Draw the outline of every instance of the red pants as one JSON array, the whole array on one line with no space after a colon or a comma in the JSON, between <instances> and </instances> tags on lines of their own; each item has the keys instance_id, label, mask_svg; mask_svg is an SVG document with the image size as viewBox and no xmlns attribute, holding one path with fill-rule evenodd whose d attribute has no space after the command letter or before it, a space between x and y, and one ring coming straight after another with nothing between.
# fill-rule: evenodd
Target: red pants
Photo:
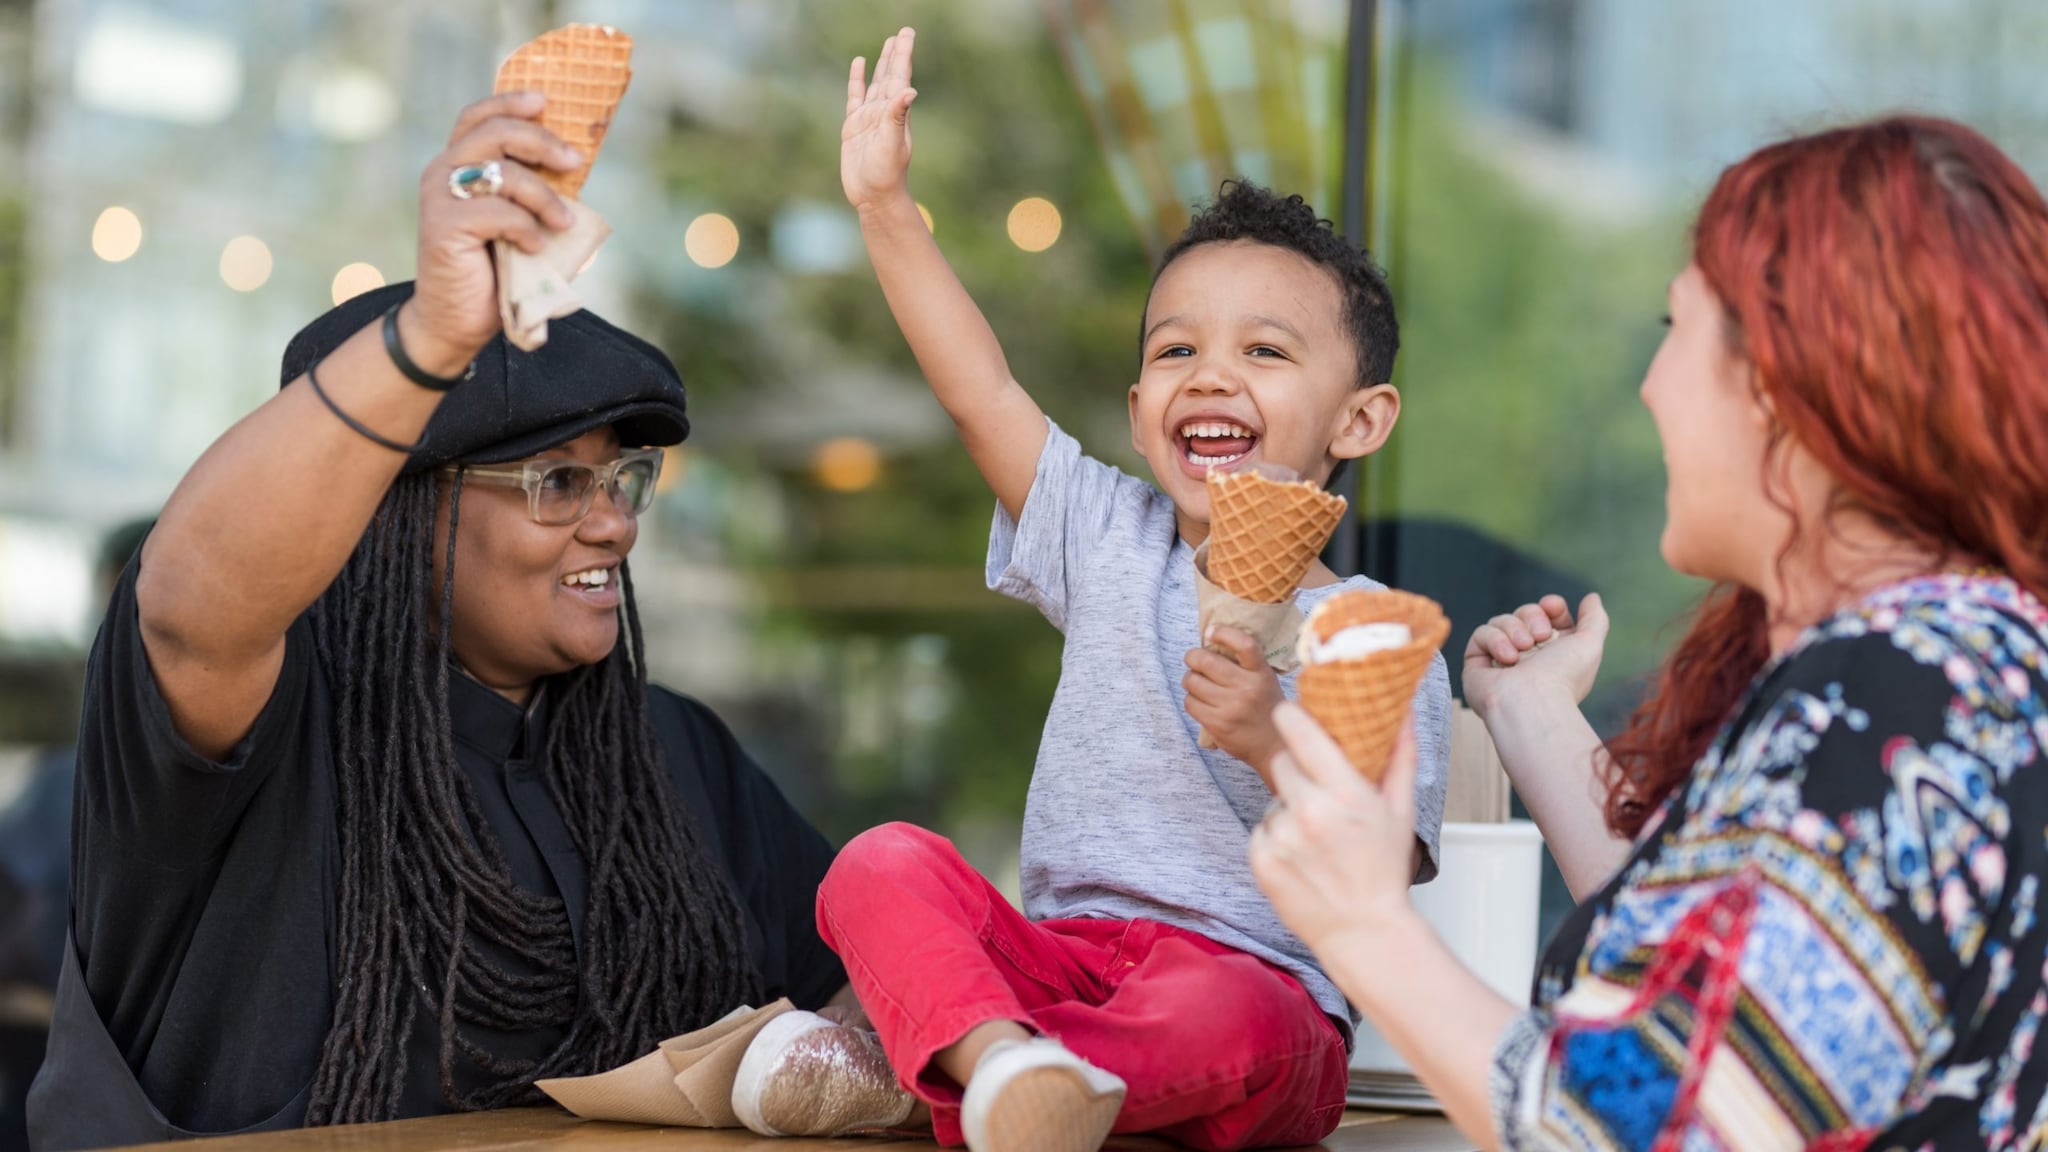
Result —
<instances>
[{"instance_id":1,"label":"red pants","mask_svg":"<svg viewBox=\"0 0 2048 1152\"><path fill-rule=\"evenodd\" d=\"M985 1021L1011 1021L1060 1040L1084 1059L1123 1078L1129 1089L1115 1132L1154 1133L1209 1152L1315 1143L1335 1129L1343 1110L1349 1068L1340 1032L1296 980L1278 968L1198 934L1148 920L1086 919L1032 923L1018 912L941 837L907 824L889 824L862 834L843 849L819 890L818 917L823 940L839 954L903 1085L932 1106L937 1141L959 1146L961 1088L933 1064L933 1057Z\"/></svg>"}]
</instances>

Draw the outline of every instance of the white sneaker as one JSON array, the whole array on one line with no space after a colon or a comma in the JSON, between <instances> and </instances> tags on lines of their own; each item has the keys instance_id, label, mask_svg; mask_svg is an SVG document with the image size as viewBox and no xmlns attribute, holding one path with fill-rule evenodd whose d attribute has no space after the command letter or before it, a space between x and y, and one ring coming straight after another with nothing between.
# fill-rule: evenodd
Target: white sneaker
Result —
<instances>
[{"instance_id":1,"label":"white sneaker","mask_svg":"<svg viewBox=\"0 0 2048 1152\"><path fill-rule=\"evenodd\" d=\"M828 1137L900 1127L912 1112L916 1099L901 1089L875 1033L834 1023L816 1014L801 1010L785 1012L765 1025L744 1054L734 1083L732 1106L746 1128L763 1136Z\"/></svg>"},{"instance_id":2,"label":"white sneaker","mask_svg":"<svg viewBox=\"0 0 2048 1152\"><path fill-rule=\"evenodd\" d=\"M1026 1041L1004 1040L991 1045L979 1060L964 1094L961 1119L965 1139L972 1152L1098 1152L1114 1126L1126 1093L1126 1084L1118 1077L1083 1060L1055 1040L1041 1037Z\"/></svg>"}]
</instances>

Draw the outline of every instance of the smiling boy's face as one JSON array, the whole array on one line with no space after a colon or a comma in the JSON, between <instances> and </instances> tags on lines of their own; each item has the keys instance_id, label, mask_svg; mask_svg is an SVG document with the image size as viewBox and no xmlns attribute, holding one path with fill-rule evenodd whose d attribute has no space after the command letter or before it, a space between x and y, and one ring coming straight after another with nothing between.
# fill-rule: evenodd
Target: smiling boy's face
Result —
<instances>
[{"instance_id":1,"label":"smiling boy's face","mask_svg":"<svg viewBox=\"0 0 2048 1152\"><path fill-rule=\"evenodd\" d=\"M1234 472L1258 463L1283 465L1321 484L1340 460L1366 455L1383 443L1398 413L1398 395L1389 384L1360 389L1355 346L1343 318L1341 291L1336 276L1292 250L1250 240L1201 244L1179 257L1158 277L1147 306L1140 376L1129 395L1133 442L1176 507L1182 536L1192 542L1204 537L1209 514L1206 481L1210 468Z\"/></svg>"}]
</instances>

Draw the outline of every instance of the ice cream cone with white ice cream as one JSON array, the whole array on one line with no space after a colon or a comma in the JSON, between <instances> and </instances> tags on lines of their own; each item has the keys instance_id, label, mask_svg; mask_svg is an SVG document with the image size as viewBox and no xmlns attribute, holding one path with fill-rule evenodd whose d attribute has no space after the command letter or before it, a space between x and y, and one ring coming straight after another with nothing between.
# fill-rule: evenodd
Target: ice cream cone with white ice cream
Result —
<instances>
[{"instance_id":1,"label":"ice cream cone with white ice cream","mask_svg":"<svg viewBox=\"0 0 2048 1152\"><path fill-rule=\"evenodd\" d=\"M1351 763L1372 781L1379 781L1421 680L1449 632L1451 624L1439 605L1425 597L1393 590L1350 591L1331 597L1310 614L1301 632L1298 653L1303 667L1298 682L1300 702L1342 747Z\"/></svg>"}]
</instances>

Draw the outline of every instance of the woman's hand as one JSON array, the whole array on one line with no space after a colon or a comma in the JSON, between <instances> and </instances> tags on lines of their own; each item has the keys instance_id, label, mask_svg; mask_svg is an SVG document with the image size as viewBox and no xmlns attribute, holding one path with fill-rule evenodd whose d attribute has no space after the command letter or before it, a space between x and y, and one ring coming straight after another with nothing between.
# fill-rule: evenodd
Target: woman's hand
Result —
<instances>
[{"instance_id":1,"label":"woman's hand","mask_svg":"<svg viewBox=\"0 0 2048 1152\"><path fill-rule=\"evenodd\" d=\"M1588 695L1598 674L1609 622L1598 593L1584 597L1576 623L1563 597L1554 595L1495 618L1474 631L1465 651L1462 681L1466 702L1491 726L1496 709L1506 696L1548 694L1561 704L1576 705Z\"/></svg>"},{"instance_id":2,"label":"woman's hand","mask_svg":"<svg viewBox=\"0 0 2048 1152\"><path fill-rule=\"evenodd\" d=\"M1269 764L1282 745L1272 718L1275 707L1285 700L1279 681L1251 635L1236 627L1214 627L1208 640L1230 651L1229 657L1205 648L1190 649L1184 658L1189 670L1182 680L1187 696L1184 708L1221 749L1252 767L1272 787Z\"/></svg>"},{"instance_id":3,"label":"woman's hand","mask_svg":"<svg viewBox=\"0 0 2048 1152\"><path fill-rule=\"evenodd\" d=\"M540 251L552 232L567 228L574 219L565 201L543 181L536 168L570 172L583 162L581 154L537 123L545 99L536 91L499 94L470 105L461 113L446 149L428 164L421 178L416 291L400 314L401 335L408 353L430 374L458 375L500 328L495 270L487 245L495 239L511 243L530 253ZM495 196L479 192L465 201L451 192L450 175L460 168L496 162L503 182Z\"/></svg>"},{"instance_id":4,"label":"woman's hand","mask_svg":"<svg viewBox=\"0 0 2048 1152\"><path fill-rule=\"evenodd\" d=\"M1288 928L1321 957L1370 945L1365 939L1412 914L1407 893L1413 873L1415 749L1412 717L1404 726L1381 784L1372 784L1351 765L1333 739L1299 705L1283 704L1273 716L1287 749L1272 760L1275 802L1250 840L1251 871Z\"/></svg>"},{"instance_id":5,"label":"woman's hand","mask_svg":"<svg viewBox=\"0 0 2048 1152\"><path fill-rule=\"evenodd\" d=\"M1578 708L1597 677L1609 621L1598 594L1585 596L1576 622L1562 598L1554 595L1488 622L1475 631L1465 651L1463 677L1466 700L1484 720L1511 783L1537 823L1575 899L1585 899L1605 882L1625 859L1630 846L1605 827L1603 812L1605 753L1599 737Z\"/></svg>"},{"instance_id":6,"label":"woman's hand","mask_svg":"<svg viewBox=\"0 0 2048 1152\"><path fill-rule=\"evenodd\" d=\"M847 199L856 210L866 211L907 193L907 172L911 155L911 133L907 116L917 93L910 86L914 31L906 26L885 42L876 60L872 83L865 83L865 59L856 57L851 66L846 93L845 119L842 130L842 186Z\"/></svg>"}]
</instances>

